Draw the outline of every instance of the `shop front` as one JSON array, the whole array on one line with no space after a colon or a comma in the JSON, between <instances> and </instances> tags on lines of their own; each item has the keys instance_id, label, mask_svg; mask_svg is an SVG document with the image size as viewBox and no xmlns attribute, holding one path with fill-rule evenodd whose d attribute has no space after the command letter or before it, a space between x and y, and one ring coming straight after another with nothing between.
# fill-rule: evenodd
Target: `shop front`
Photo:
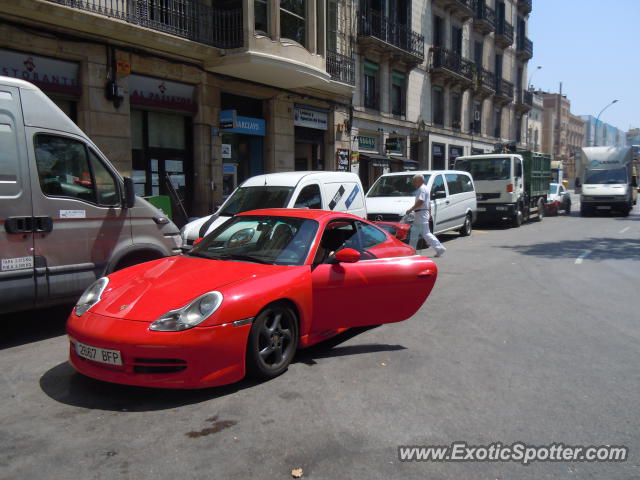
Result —
<instances>
[{"instance_id":1,"label":"shop front","mask_svg":"<svg viewBox=\"0 0 640 480\"><path fill-rule=\"evenodd\" d=\"M464 149L462 146L454 145L449 145L449 169L453 169L454 167L456 158L464 155Z\"/></svg>"},{"instance_id":2,"label":"shop front","mask_svg":"<svg viewBox=\"0 0 640 480\"><path fill-rule=\"evenodd\" d=\"M385 141L386 152L389 157L390 165L390 172L397 172L417 170L418 162L405 156L406 148L406 141L404 137L390 137Z\"/></svg>"},{"instance_id":3,"label":"shop front","mask_svg":"<svg viewBox=\"0 0 640 480\"><path fill-rule=\"evenodd\" d=\"M318 170L326 170L328 166L325 163L325 149L326 133L328 126L328 110L310 106L295 104L294 109L295 151L295 171Z\"/></svg>"},{"instance_id":4,"label":"shop front","mask_svg":"<svg viewBox=\"0 0 640 480\"><path fill-rule=\"evenodd\" d=\"M56 59L8 49L0 49L0 74L6 76L28 81L34 84L44 91L58 106L66 114L75 122L77 122L77 105L81 92L79 80L79 63Z\"/></svg>"},{"instance_id":5,"label":"shop front","mask_svg":"<svg viewBox=\"0 0 640 480\"><path fill-rule=\"evenodd\" d=\"M186 222L191 215L193 175L192 132L192 116L197 110L197 105L194 99L195 87L191 85L139 75L133 74L129 76L129 86L131 111L132 151L132 175L137 195L143 196L168 196L171 201L173 217L178 224Z\"/></svg>"},{"instance_id":6,"label":"shop front","mask_svg":"<svg viewBox=\"0 0 640 480\"><path fill-rule=\"evenodd\" d=\"M431 169L436 170L444 170L446 166L446 150L445 152L446 145L441 143L437 143L433 142L431 148Z\"/></svg>"},{"instance_id":7,"label":"shop front","mask_svg":"<svg viewBox=\"0 0 640 480\"><path fill-rule=\"evenodd\" d=\"M358 172L365 191L369 189L372 184L376 181L379 176L390 171L390 161L388 157L379 153L378 140L377 136L363 134L357 136L358 148L359 151L358 158L359 163Z\"/></svg>"}]
</instances>

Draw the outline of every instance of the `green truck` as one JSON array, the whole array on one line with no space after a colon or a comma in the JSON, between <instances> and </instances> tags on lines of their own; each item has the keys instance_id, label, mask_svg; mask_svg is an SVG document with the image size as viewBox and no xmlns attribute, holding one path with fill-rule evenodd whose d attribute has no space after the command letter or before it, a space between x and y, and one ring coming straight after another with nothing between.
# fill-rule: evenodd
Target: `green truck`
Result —
<instances>
[{"instance_id":1,"label":"green truck","mask_svg":"<svg viewBox=\"0 0 640 480\"><path fill-rule=\"evenodd\" d=\"M551 177L551 155L527 151L487 154L458 157L455 162L455 169L470 172L474 180L477 199L478 220L490 221L509 221L513 227L518 227L532 217L541 220L544 216Z\"/></svg>"}]
</instances>

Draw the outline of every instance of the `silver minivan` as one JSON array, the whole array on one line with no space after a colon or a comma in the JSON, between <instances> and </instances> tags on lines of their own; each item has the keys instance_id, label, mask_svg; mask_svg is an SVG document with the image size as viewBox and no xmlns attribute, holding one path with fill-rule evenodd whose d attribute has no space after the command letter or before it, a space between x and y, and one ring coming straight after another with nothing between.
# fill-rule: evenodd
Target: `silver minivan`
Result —
<instances>
[{"instance_id":1,"label":"silver minivan","mask_svg":"<svg viewBox=\"0 0 640 480\"><path fill-rule=\"evenodd\" d=\"M179 253L180 237L178 228L152 205L135 195L131 179L122 177L89 138L38 88L28 82L0 76L0 225L0 313L22 310L75 301L88 285L104 274L141 262Z\"/></svg>"},{"instance_id":2,"label":"silver minivan","mask_svg":"<svg viewBox=\"0 0 640 480\"><path fill-rule=\"evenodd\" d=\"M471 175L467 172L455 170L431 170L427 171L398 172L385 174L378 178L367 193L365 197L368 217L369 221L382 221L401 222L406 212L415 202L415 188L412 183L412 177L418 173L423 175L425 184L430 191L432 218L432 232L438 234L457 229L463 236L471 234L472 226L476 219L477 213L477 204L474 184Z\"/></svg>"}]
</instances>

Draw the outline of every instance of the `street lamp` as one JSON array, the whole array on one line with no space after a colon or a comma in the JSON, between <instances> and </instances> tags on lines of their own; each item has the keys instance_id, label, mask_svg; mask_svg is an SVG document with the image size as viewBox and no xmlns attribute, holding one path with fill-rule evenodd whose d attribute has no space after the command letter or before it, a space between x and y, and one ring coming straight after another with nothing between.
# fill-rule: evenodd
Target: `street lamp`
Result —
<instances>
[{"instance_id":1,"label":"street lamp","mask_svg":"<svg viewBox=\"0 0 640 480\"><path fill-rule=\"evenodd\" d=\"M605 110L614 104L618 102L618 100L614 99L611 103L607 104L600 112L596 118L595 124L594 139L593 138L594 147L597 146L597 141L596 143L597 136L598 122L601 115Z\"/></svg>"},{"instance_id":2,"label":"street lamp","mask_svg":"<svg viewBox=\"0 0 640 480\"><path fill-rule=\"evenodd\" d=\"M532 80L535 73L543 67L539 65L538 65L534 71L532 73L529 78L527 86L527 89L530 89L532 85Z\"/></svg>"}]
</instances>

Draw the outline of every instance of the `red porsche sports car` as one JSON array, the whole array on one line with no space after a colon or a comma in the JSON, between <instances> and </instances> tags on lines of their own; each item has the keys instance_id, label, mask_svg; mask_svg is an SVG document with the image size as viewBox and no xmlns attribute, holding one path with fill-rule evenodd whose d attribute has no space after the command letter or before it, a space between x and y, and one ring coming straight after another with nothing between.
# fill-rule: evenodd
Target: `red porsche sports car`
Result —
<instances>
[{"instance_id":1,"label":"red porsche sports car","mask_svg":"<svg viewBox=\"0 0 640 480\"><path fill-rule=\"evenodd\" d=\"M77 371L90 377L115 383L166 388L200 388L231 383L242 379L247 372L263 378L273 377L285 372L298 347L307 347L352 327L398 322L411 317L426 300L436 281L437 267L429 258L416 255L413 249L367 221L351 215L317 210L274 209L246 212L231 219L200 241L188 254L166 258L130 267L99 279L85 291L70 316L67 326L70 343L70 362Z\"/></svg>"}]
</instances>

